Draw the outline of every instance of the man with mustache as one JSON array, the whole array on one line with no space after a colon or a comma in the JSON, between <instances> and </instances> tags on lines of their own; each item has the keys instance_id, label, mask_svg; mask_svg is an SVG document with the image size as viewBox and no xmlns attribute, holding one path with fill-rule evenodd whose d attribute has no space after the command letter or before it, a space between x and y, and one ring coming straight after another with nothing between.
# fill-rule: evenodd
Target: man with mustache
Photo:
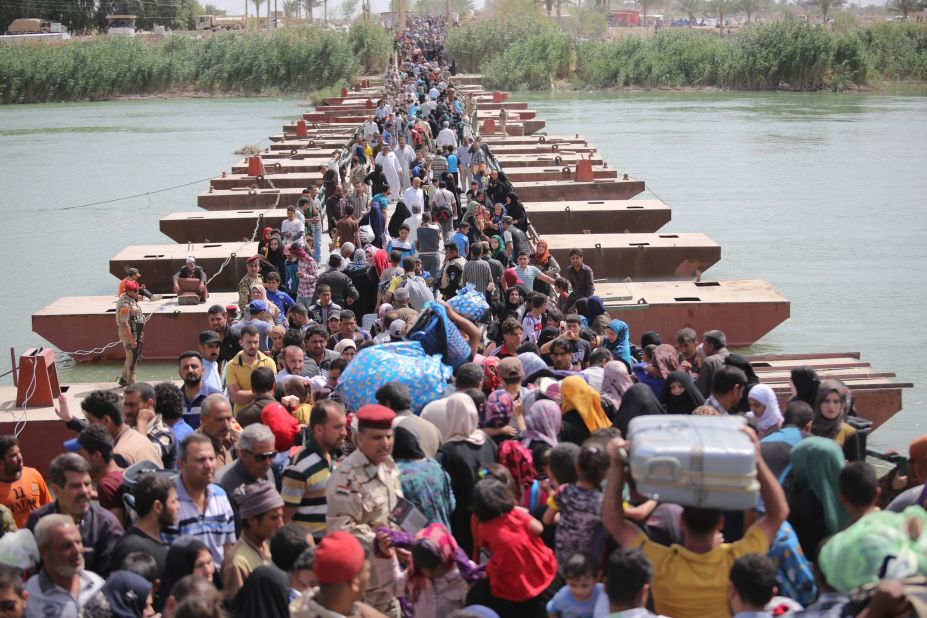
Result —
<instances>
[{"instance_id":1,"label":"man with mustache","mask_svg":"<svg viewBox=\"0 0 927 618\"><path fill-rule=\"evenodd\" d=\"M91 504L92 482L89 463L79 455L72 453L64 453L52 460L50 467L51 484L56 500L32 512L26 525L38 537L36 526L43 517L55 514L68 515L79 530L79 539L83 558L79 564L72 564L69 558L65 561L75 568L85 566L93 572L105 577L112 569L111 558L116 542L123 536L124 530L114 515L104 508Z\"/></svg>"},{"instance_id":2,"label":"man with mustache","mask_svg":"<svg viewBox=\"0 0 927 618\"><path fill-rule=\"evenodd\" d=\"M35 538L44 568L26 582L27 606L24 616L28 618L40 618L48 616L59 618L78 618L84 605L104 585L104 580L97 574L85 569L85 549L80 531L70 516L62 514L51 514L34 526ZM83 461L78 455L68 454L60 457L73 457Z\"/></svg>"}]
</instances>

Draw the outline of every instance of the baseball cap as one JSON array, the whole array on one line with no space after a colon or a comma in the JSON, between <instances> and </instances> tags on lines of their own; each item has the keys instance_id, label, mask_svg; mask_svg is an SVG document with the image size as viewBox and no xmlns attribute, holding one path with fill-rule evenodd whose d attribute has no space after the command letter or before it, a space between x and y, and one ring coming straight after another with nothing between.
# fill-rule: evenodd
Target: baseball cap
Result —
<instances>
[{"instance_id":1,"label":"baseball cap","mask_svg":"<svg viewBox=\"0 0 927 618\"><path fill-rule=\"evenodd\" d=\"M520 360L516 357L509 357L501 360L497 371L500 377L504 379L524 379L524 371Z\"/></svg>"},{"instance_id":2,"label":"baseball cap","mask_svg":"<svg viewBox=\"0 0 927 618\"><path fill-rule=\"evenodd\" d=\"M113 444L102 440L95 436L83 430L76 438L70 439L64 442L63 446L68 452L75 453L84 448L91 452L113 453Z\"/></svg>"},{"instance_id":3,"label":"baseball cap","mask_svg":"<svg viewBox=\"0 0 927 618\"><path fill-rule=\"evenodd\" d=\"M202 331L199 335L199 343L202 345L213 343L220 343L221 339L216 331L211 330Z\"/></svg>"},{"instance_id":4,"label":"baseball cap","mask_svg":"<svg viewBox=\"0 0 927 618\"><path fill-rule=\"evenodd\" d=\"M262 300L252 300L248 305L248 309L251 314L259 313L267 310L267 304Z\"/></svg>"}]
</instances>

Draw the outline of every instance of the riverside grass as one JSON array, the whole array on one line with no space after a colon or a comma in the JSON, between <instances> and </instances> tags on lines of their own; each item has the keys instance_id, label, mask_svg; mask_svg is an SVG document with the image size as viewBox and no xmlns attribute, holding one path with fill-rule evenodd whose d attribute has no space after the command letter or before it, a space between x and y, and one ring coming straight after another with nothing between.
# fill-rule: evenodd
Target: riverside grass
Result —
<instances>
[{"instance_id":1,"label":"riverside grass","mask_svg":"<svg viewBox=\"0 0 927 618\"><path fill-rule=\"evenodd\" d=\"M572 38L545 19L520 19L500 19L489 25L482 23L451 31L446 47L465 70L481 70L486 76L486 86L503 89L549 89L554 80L568 78L577 86L587 88L630 87L714 87L749 90L840 90L865 86L874 80L927 80L927 27L918 23L885 23L869 26L852 25L838 30L791 20L743 28L734 35L722 37L715 33L682 28L666 28L648 37L634 36L608 41L590 41L576 44L575 71L570 72Z\"/></svg>"},{"instance_id":2,"label":"riverside grass","mask_svg":"<svg viewBox=\"0 0 927 618\"><path fill-rule=\"evenodd\" d=\"M382 28L365 25L347 33L311 27L286 28L272 32L223 33L204 38L173 36L158 42L112 37L101 37L55 45L30 45L0 44L0 102L9 103L96 100L119 96L170 93L216 93L250 95L258 94L307 92L346 82L365 72L379 72L385 68L391 44L390 35Z\"/></svg>"}]
</instances>

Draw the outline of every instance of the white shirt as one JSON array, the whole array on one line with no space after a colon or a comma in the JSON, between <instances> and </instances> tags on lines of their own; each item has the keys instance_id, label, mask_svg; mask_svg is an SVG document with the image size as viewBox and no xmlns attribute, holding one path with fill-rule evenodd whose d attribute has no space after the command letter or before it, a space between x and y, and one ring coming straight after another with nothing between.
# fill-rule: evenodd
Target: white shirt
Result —
<instances>
[{"instance_id":1,"label":"white shirt","mask_svg":"<svg viewBox=\"0 0 927 618\"><path fill-rule=\"evenodd\" d=\"M440 147L450 146L456 149L457 145L457 140L454 131L448 127L440 129L437 139L436 137L436 144Z\"/></svg>"},{"instance_id":2,"label":"white shirt","mask_svg":"<svg viewBox=\"0 0 927 618\"><path fill-rule=\"evenodd\" d=\"M304 224L295 218L292 220L286 219L281 222L281 232L285 240L288 244L294 242L298 243L301 245L305 244L305 239L303 238L304 228Z\"/></svg>"},{"instance_id":3,"label":"white shirt","mask_svg":"<svg viewBox=\"0 0 927 618\"><path fill-rule=\"evenodd\" d=\"M417 231L420 226L421 228L421 215L414 214L409 217L402 223L409 226L410 229L408 237L408 240L414 244L416 243L417 239Z\"/></svg>"},{"instance_id":4,"label":"white shirt","mask_svg":"<svg viewBox=\"0 0 927 618\"><path fill-rule=\"evenodd\" d=\"M379 133L378 126L374 121L369 120L364 123L362 127L363 133L364 138L368 140L368 141L373 138L373 136Z\"/></svg>"},{"instance_id":5,"label":"white shirt","mask_svg":"<svg viewBox=\"0 0 927 618\"><path fill-rule=\"evenodd\" d=\"M423 209L424 207L424 191L420 188L416 188L411 186L405 190L403 200L410 211L413 210L413 206L416 205Z\"/></svg>"}]
</instances>

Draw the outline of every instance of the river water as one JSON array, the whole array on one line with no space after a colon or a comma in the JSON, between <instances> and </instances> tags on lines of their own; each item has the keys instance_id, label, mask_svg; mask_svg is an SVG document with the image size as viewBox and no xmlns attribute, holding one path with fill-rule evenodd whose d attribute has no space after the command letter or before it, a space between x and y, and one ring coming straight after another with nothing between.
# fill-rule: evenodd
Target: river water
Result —
<instances>
[{"instance_id":1,"label":"river water","mask_svg":"<svg viewBox=\"0 0 927 618\"><path fill-rule=\"evenodd\" d=\"M911 438L926 431L927 370L921 356L927 341L921 313L927 304L927 214L927 90L912 89L884 94L820 94L691 92L574 93L517 96L539 111L551 134L582 133L594 143L611 166L645 180L653 193L673 207L673 218L666 231L703 231L722 245L722 261L707 272L705 278L766 278L791 300L791 318L752 349L767 352L858 352L879 371L895 371L899 379L917 385L904 393L905 409L872 436L873 445L905 450ZM2 162L0 211L7 232L0 253L8 267L23 268L0 299L0 342L19 349L44 343L30 331L30 314L60 296L114 293L116 281L108 272L108 259L126 245L171 242L158 231L159 217L178 210L196 210L196 194L207 182L127 200L76 208L71 207L207 179L239 160L232 150L264 139L301 110L297 100L252 98L119 101L87 104L8 106L0 108L0 158ZM116 365L77 366L67 361L59 365L65 381L107 381L119 375ZM175 377L172 365L147 363L141 376L149 380Z\"/></svg>"}]
</instances>

